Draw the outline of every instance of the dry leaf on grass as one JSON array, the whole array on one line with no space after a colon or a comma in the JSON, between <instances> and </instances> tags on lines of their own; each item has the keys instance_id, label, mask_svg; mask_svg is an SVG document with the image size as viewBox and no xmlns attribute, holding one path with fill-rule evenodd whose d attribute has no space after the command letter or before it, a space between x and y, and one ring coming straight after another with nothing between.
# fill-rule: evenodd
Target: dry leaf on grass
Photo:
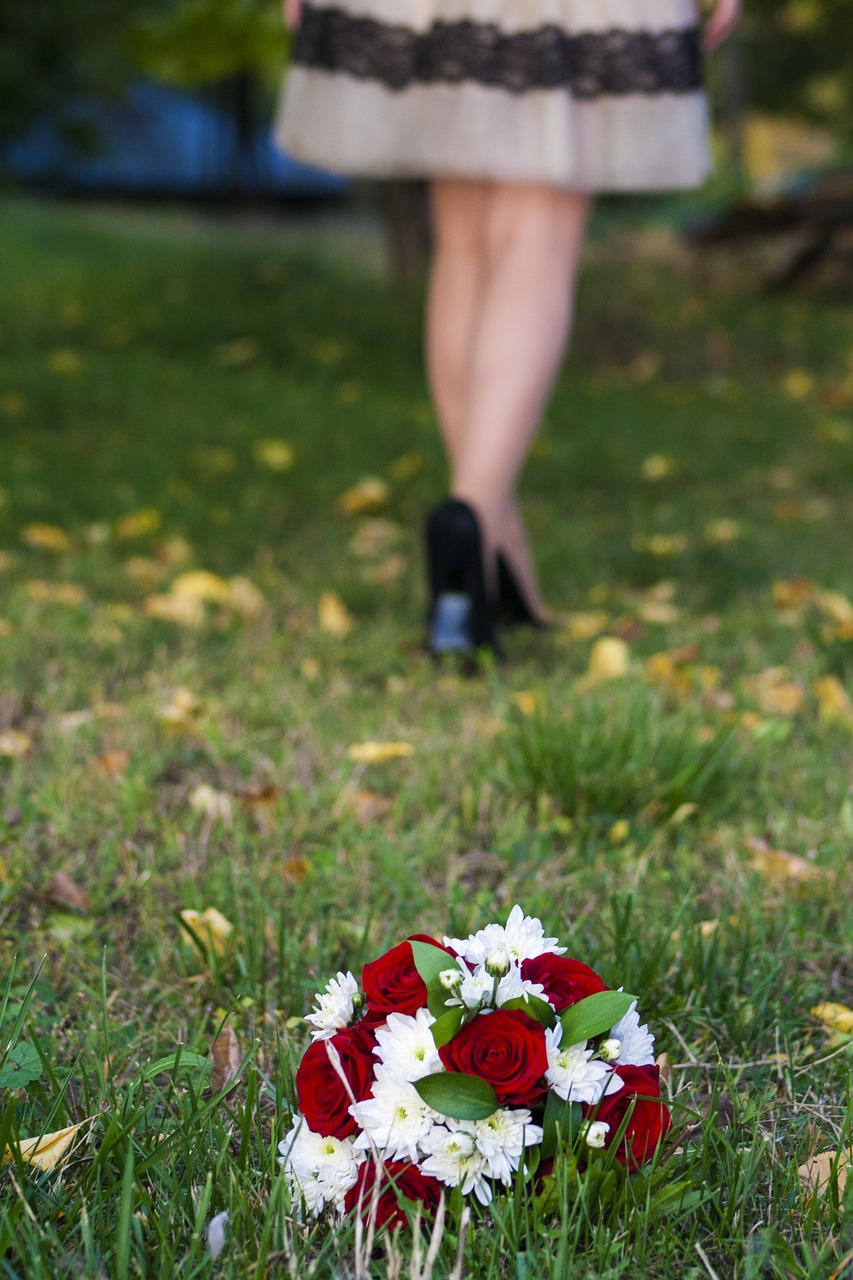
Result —
<instances>
[{"instance_id":1,"label":"dry leaf on grass","mask_svg":"<svg viewBox=\"0 0 853 1280\"><path fill-rule=\"evenodd\" d=\"M269 470L278 473L287 472L293 465L295 456L293 446L282 439L262 439L255 442L252 450L255 462Z\"/></svg>"},{"instance_id":2,"label":"dry leaf on grass","mask_svg":"<svg viewBox=\"0 0 853 1280\"><path fill-rule=\"evenodd\" d=\"M828 1027L845 1035L853 1035L853 1009L839 1003L831 1002L822 1002L810 1009L810 1013Z\"/></svg>"},{"instance_id":3,"label":"dry leaf on grass","mask_svg":"<svg viewBox=\"0 0 853 1280\"><path fill-rule=\"evenodd\" d=\"M320 597L317 610L319 627L325 633L338 639L342 639L349 635L355 625L353 617L347 609L338 593L333 591L325 591Z\"/></svg>"},{"instance_id":4,"label":"dry leaf on grass","mask_svg":"<svg viewBox=\"0 0 853 1280\"><path fill-rule=\"evenodd\" d=\"M69 1155L77 1133L85 1125L89 1123L88 1119L62 1129L41 1136L21 1139L18 1145L18 1150L22 1161L33 1166L42 1172L51 1173L56 1171ZM14 1159L13 1151L7 1146L4 1159L8 1162Z\"/></svg>"},{"instance_id":5,"label":"dry leaf on grass","mask_svg":"<svg viewBox=\"0 0 853 1280\"><path fill-rule=\"evenodd\" d=\"M57 526L45 523L29 523L22 530L21 536L24 543L31 548L54 554L62 554L70 549L70 540L68 535L64 530Z\"/></svg>"},{"instance_id":6,"label":"dry leaf on grass","mask_svg":"<svg viewBox=\"0 0 853 1280\"><path fill-rule=\"evenodd\" d=\"M310 869L308 861L302 854L289 858L284 865L282 871L284 878L298 884L302 883L306 878Z\"/></svg>"},{"instance_id":7,"label":"dry leaf on grass","mask_svg":"<svg viewBox=\"0 0 853 1280\"><path fill-rule=\"evenodd\" d=\"M591 650L586 677L587 684L624 677L628 674L630 663L630 651L628 645L621 639L605 636L597 640Z\"/></svg>"},{"instance_id":8,"label":"dry leaf on grass","mask_svg":"<svg viewBox=\"0 0 853 1280\"><path fill-rule=\"evenodd\" d=\"M124 540L130 540L151 535L159 530L162 520L160 513L156 509L147 508L136 512L128 514L117 521L115 527L115 537Z\"/></svg>"},{"instance_id":9,"label":"dry leaf on grass","mask_svg":"<svg viewBox=\"0 0 853 1280\"><path fill-rule=\"evenodd\" d=\"M348 812L353 816L360 827L364 828L387 817L393 806L394 800L369 789L347 789L341 794L336 807L338 813Z\"/></svg>"},{"instance_id":10,"label":"dry leaf on grass","mask_svg":"<svg viewBox=\"0 0 853 1280\"><path fill-rule=\"evenodd\" d=\"M401 758L412 757L415 753L415 748L409 743L402 741L368 741L356 744L352 744L348 747L346 752L348 759L356 763L367 764L377 764Z\"/></svg>"},{"instance_id":11,"label":"dry leaf on grass","mask_svg":"<svg viewBox=\"0 0 853 1280\"><path fill-rule=\"evenodd\" d=\"M219 790L207 783L200 783L193 790L189 797L189 805L192 810L212 822L220 821L227 827L232 826L231 798L228 792Z\"/></svg>"},{"instance_id":12,"label":"dry leaf on grass","mask_svg":"<svg viewBox=\"0 0 853 1280\"><path fill-rule=\"evenodd\" d=\"M348 516L374 513L383 509L387 504L390 494L389 485L379 477L369 476L362 479L339 496L337 506L341 513Z\"/></svg>"},{"instance_id":13,"label":"dry leaf on grass","mask_svg":"<svg viewBox=\"0 0 853 1280\"><path fill-rule=\"evenodd\" d=\"M20 758L29 753L33 742L27 733L13 728L0 732L0 757Z\"/></svg>"},{"instance_id":14,"label":"dry leaf on grass","mask_svg":"<svg viewBox=\"0 0 853 1280\"><path fill-rule=\"evenodd\" d=\"M837 1170L837 1181L839 1197L843 1194L852 1160L845 1151L828 1150L812 1157L799 1166L798 1173L803 1189L813 1194L824 1194L830 1187L833 1169Z\"/></svg>"},{"instance_id":15,"label":"dry leaf on grass","mask_svg":"<svg viewBox=\"0 0 853 1280\"><path fill-rule=\"evenodd\" d=\"M818 881L827 878L827 872L801 856L783 850L771 848L764 841L749 837L746 842L751 853L754 867L771 883L790 883L799 884Z\"/></svg>"},{"instance_id":16,"label":"dry leaf on grass","mask_svg":"<svg viewBox=\"0 0 853 1280\"><path fill-rule=\"evenodd\" d=\"M814 681L812 691L818 703L818 716L821 721L839 721L853 723L853 703L846 690L838 678L832 675L827 675Z\"/></svg>"},{"instance_id":17,"label":"dry leaf on grass","mask_svg":"<svg viewBox=\"0 0 853 1280\"><path fill-rule=\"evenodd\" d=\"M361 572L362 579L370 585L385 585L393 582L400 578L406 571L408 567L408 561L405 555L398 552L390 555L377 564L364 567Z\"/></svg>"},{"instance_id":18,"label":"dry leaf on grass","mask_svg":"<svg viewBox=\"0 0 853 1280\"><path fill-rule=\"evenodd\" d=\"M189 690L184 687L180 687L174 691L169 700L158 708L158 714L161 721L168 730L176 733L197 729L197 718L202 709L203 704L199 698Z\"/></svg>"},{"instance_id":19,"label":"dry leaf on grass","mask_svg":"<svg viewBox=\"0 0 853 1280\"><path fill-rule=\"evenodd\" d=\"M384 555L403 535L403 527L389 519L375 518L364 521L350 540L348 548L351 553L359 557L372 557Z\"/></svg>"},{"instance_id":20,"label":"dry leaf on grass","mask_svg":"<svg viewBox=\"0 0 853 1280\"><path fill-rule=\"evenodd\" d=\"M523 690L510 693L507 700L520 711L524 715L529 717L534 715L538 709L539 701L536 694L528 690Z\"/></svg>"},{"instance_id":21,"label":"dry leaf on grass","mask_svg":"<svg viewBox=\"0 0 853 1280\"><path fill-rule=\"evenodd\" d=\"M729 545L740 539L743 535L744 530L741 522L731 518L721 518L710 522L705 527L703 533L703 539L706 544L713 546L720 546Z\"/></svg>"},{"instance_id":22,"label":"dry leaf on grass","mask_svg":"<svg viewBox=\"0 0 853 1280\"><path fill-rule=\"evenodd\" d=\"M599 634L606 629L610 621L610 617L607 613L600 611L576 611L561 615L560 619L562 626L557 638L560 643L565 643L590 639Z\"/></svg>"},{"instance_id":23,"label":"dry leaf on grass","mask_svg":"<svg viewBox=\"0 0 853 1280\"><path fill-rule=\"evenodd\" d=\"M67 873L60 871L53 876L46 890L46 897L53 904L64 908L85 913L89 911L90 903L87 895Z\"/></svg>"},{"instance_id":24,"label":"dry leaf on grass","mask_svg":"<svg viewBox=\"0 0 853 1280\"><path fill-rule=\"evenodd\" d=\"M229 1020L222 1027L213 1042L211 1049L212 1070L211 1083L215 1093L227 1088L235 1079L242 1062L242 1054L237 1036Z\"/></svg>"},{"instance_id":25,"label":"dry leaf on grass","mask_svg":"<svg viewBox=\"0 0 853 1280\"><path fill-rule=\"evenodd\" d=\"M239 789L234 793L234 797L245 811L251 815L261 832L265 834L270 831L278 804L279 794L278 788L272 784L253 784Z\"/></svg>"},{"instance_id":26,"label":"dry leaf on grass","mask_svg":"<svg viewBox=\"0 0 853 1280\"><path fill-rule=\"evenodd\" d=\"M676 468L676 461L673 456L663 453L654 453L645 457L641 464L641 473L644 479L655 482L666 478L672 475Z\"/></svg>"},{"instance_id":27,"label":"dry leaf on grass","mask_svg":"<svg viewBox=\"0 0 853 1280\"><path fill-rule=\"evenodd\" d=\"M86 592L84 588L75 583L50 582L39 579L32 579L27 582L27 591L29 598L39 603L53 603L73 607L80 605L86 600Z\"/></svg>"},{"instance_id":28,"label":"dry leaf on grass","mask_svg":"<svg viewBox=\"0 0 853 1280\"><path fill-rule=\"evenodd\" d=\"M230 587L228 582L220 576L205 570L186 571L177 576L170 586L169 593L174 596L184 597L204 602L227 604L230 596Z\"/></svg>"},{"instance_id":29,"label":"dry leaf on grass","mask_svg":"<svg viewBox=\"0 0 853 1280\"><path fill-rule=\"evenodd\" d=\"M166 594L148 596L143 602L142 609L146 616L174 623L185 628L200 628L204 622L204 605L200 599L184 595Z\"/></svg>"},{"instance_id":30,"label":"dry leaf on grass","mask_svg":"<svg viewBox=\"0 0 853 1280\"><path fill-rule=\"evenodd\" d=\"M233 943L234 927L216 908L209 907L200 912L192 909L184 909L179 913L179 917L191 939L204 953L211 951L216 955L223 956L229 952Z\"/></svg>"},{"instance_id":31,"label":"dry leaf on grass","mask_svg":"<svg viewBox=\"0 0 853 1280\"><path fill-rule=\"evenodd\" d=\"M97 757L97 764L100 770L109 777L121 777L127 770L131 758L127 751L119 749L106 752Z\"/></svg>"}]
</instances>

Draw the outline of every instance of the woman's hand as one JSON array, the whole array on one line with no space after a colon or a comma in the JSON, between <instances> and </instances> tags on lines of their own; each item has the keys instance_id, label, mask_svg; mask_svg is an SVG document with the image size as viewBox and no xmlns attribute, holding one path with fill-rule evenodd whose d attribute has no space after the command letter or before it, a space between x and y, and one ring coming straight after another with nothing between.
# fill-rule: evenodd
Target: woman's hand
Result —
<instances>
[{"instance_id":1,"label":"woman's hand","mask_svg":"<svg viewBox=\"0 0 853 1280\"><path fill-rule=\"evenodd\" d=\"M706 53L710 53L717 48L731 35L739 19L742 5L741 0L715 0L703 32L703 48Z\"/></svg>"},{"instance_id":2,"label":"woman's hand","mask_svg":"<svg viewBox=\"0 0 853 1280\"><path fill-rule=\"evenodd\" d=\"M296 29L299 24L301 16L302 0L283 0L283 12L284 22L287 27L292 30Z\"/></svg>"}]
</instances>

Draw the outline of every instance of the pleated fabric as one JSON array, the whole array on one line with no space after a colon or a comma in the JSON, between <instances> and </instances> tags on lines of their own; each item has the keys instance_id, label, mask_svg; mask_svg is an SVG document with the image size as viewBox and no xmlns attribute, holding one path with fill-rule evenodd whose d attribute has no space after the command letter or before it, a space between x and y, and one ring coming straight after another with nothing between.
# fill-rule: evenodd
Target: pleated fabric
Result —
<instances>
[{"instance_id":1,"label":"pleated fabric","mask_svg":"<svg viewBox=\"0 0 853 1280\"><path fill-rule=\"evenodd\" d=\"M296 159L345 174L380 178L454 176L549 184L590 192L669 190L701 184L709 169L708 121L699 50L696 0L311 0L305 6L275 124L279 144Z\"/></svg>"}]
</instances>

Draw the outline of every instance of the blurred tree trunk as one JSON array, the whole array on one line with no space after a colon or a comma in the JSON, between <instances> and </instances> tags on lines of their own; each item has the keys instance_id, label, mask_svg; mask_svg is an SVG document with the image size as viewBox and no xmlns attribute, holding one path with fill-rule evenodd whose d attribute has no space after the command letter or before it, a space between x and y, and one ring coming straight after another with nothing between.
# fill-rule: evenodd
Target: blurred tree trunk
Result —
<instances>
[{"instance_id":1,"label":"blurred tree trunk","mask_svg":"<svg viewBox=\"0 0 853 1280\"><path fill-rule=\"evenodd\" d=\"M745 145L745 127L748 102L746 68L743 46L738 38L728 40L718 54L720 62L719 89L722 131L726 150L726 164L734 184L738 187L743 187L746 180Z\"/></svg>"}]
</instances>

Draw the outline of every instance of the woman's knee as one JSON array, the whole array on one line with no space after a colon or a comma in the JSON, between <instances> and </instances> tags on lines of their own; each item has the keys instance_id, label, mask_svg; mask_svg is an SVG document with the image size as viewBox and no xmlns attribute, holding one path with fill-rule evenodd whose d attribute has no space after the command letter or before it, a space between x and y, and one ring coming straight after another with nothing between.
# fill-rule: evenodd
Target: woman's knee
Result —
<instances>
[{"instance_id":1,"label":"woman's knee","mask_svg":"<svg viewBox=\"0 0 853 1280\"><path fill-rule=\"evenodd\" d=\"M534 260L540 258L547 263L571 260L578 250L588 214L590 199L587 195L561 191L552 187L527 186L519 184L496 184L490 198L484 230L485 253L490 264L502 263L517 256Z\"/></svg>"}]
</instances>

